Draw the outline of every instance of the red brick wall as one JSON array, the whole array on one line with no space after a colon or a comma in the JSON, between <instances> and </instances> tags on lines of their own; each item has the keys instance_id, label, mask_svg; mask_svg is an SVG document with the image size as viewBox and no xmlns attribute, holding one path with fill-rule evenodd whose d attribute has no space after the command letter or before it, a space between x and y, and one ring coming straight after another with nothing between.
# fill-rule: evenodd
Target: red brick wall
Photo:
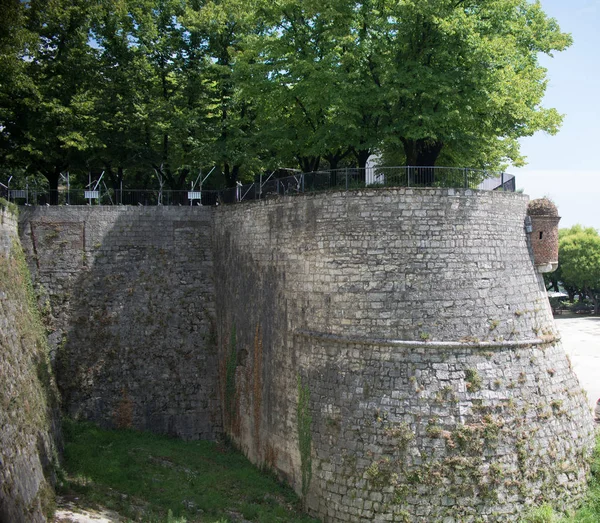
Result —
<instances>
[{"instance_id":1,"label":"red brick wall","mask_svg":"<svg viewBox=\"0 0 600 523\"><path fill-rule=\"evenodd\" d=\"M532 224L531 242L533 250L535 263L537 265L542 265L558 262L558 223L561 217L553 216L535 216L531 216Z\"/></svg>"}]
</instances>

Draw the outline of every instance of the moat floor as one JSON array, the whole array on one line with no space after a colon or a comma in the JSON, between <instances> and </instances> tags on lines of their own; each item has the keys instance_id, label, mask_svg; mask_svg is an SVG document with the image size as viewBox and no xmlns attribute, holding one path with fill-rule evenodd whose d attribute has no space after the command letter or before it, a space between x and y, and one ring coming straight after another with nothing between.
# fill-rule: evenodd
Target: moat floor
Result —
<instances>
[{"instance_id":1,"label":"moat floor","mask_svg":"<svg viewBox=\"0 0 600 523\"><path fill-rule=\"evenodd\" d=\"M84 509L78 506L79 498L65 497L57 497L57 509L55 514L54 523L120 523L123 519L115 512L104 509L92 509L88 508Z\"/></svg>"}]
</instances>

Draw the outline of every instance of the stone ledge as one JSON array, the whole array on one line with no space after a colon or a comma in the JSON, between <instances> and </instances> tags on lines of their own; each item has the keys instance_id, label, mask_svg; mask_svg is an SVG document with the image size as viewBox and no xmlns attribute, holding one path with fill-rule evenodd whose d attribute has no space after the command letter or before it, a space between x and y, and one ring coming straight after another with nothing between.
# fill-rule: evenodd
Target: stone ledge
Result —
<instances>
[{"instance_id":1,"label":"stone ledge","mask_svg":"<svg viewBox=\"0 0 600 523\"><path fill-rule=\"evenodd\" d=\"M407 348L453 349L462 348L500 349L513 348L529 348L533 346L547 345L560 341L560 336L551 336L543 338L536 338L520 340L486 341L433 341L411 340L403 340L384 338L376 338L356 336L342 335L306 330L297 330L294 334L299 337L318 339L335 343L389 346Z\"/></svg>"}]
</instances>

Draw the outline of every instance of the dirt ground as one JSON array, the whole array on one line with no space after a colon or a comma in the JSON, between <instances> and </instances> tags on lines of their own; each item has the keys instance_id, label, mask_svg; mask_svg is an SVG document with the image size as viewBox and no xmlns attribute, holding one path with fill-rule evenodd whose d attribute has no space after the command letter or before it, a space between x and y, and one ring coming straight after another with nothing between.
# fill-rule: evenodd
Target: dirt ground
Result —
<instances>
[{"instance_id":1,"label":"dirt ground","mask_svg":"<svg viewBox=\"0 0 600 523\"><path fill-rule=\"evenodd\" d=\"M119 515L112 511L104 509L99 509L83 508L80 504L78 498L68 497L59 497L57 499L57 509L53 523L118 523L122 521Z\"/></svg>"},{"instance_id":2,"label":"dirt ground","mask_svg":"<svg viewBox=\"0 0 600 523\"><path fill-rule=\"evenodd\" d=\"M582 387L587 392L590 405L593 408L600 397L600 316L580 315L559 315L554 319L561 335L563 347L571 359L573 368L579 379Z\"/></svg>"}]
</instances>

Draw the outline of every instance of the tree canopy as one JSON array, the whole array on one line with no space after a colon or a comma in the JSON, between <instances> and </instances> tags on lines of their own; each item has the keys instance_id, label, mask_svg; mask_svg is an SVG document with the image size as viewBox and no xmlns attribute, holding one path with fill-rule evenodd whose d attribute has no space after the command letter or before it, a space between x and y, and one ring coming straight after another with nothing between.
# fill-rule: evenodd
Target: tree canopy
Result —
<instances>
[{"instance_id":1,"label":"tree canopy","mask_svg":"<svg viewBox=\"0 0 600 523\"><path fill-rule=\"evenodd\" d=\"M559 267L554 280L561 282L572 298L576 294L588 298L594 303L594 313L598 314L600 303L600 236L597 230L593 228L585 228L580 225L576 225L568 229L560 229L559 234Z\"/></svg>"},{"instance_id":2,"label":"tree canopy","mask_svg":"<svg viewBox=\"0 0 600 523\"><path fill-rule=\"evenodd\" d=\"M321 167L364 166L370 154L378 153L387 164L465 166L489 169L523 162L517 139L540 131L557 132L562 116L541 105L547 82L545 69L539 65L538 56L564 50L572 40L542 10L540 3L526 0L365 0L357 3L344 0L93 0L6 0L0 10L0 158L4 169L43 175L55 189L61 172L68 169L87 180L86 172L103 170L111 184L161 184L173 189L187 188L200 170L215 167L228 187L267 169L295 166L307 171Z\"/></svg>"}]
</instances>

